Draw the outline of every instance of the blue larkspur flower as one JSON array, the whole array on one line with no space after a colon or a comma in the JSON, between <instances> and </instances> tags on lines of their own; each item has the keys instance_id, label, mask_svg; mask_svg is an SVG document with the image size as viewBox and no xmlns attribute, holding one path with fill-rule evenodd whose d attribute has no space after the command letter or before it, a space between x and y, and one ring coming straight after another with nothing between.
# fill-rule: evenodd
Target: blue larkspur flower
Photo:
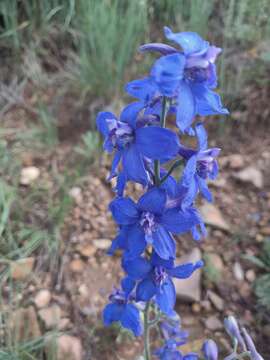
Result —
<instances>
[{"instance_id":1,"label":"blue larkspur flower","mask_svg":"<svg viewBox=\"0 0 270 360\"><path fill-rule=\"evenodd\" d=\"M127 106L122 112L119 121L113 113L107 112L102 112L98 114L96 122L98 129L105 138L104 145L104 149L110 153L115 151L114 157L112 162L112 166L110 178L114 177L117 173L117 169L122 159L122 170L120 180L119 188L120 194L123 190L125 182L129 180L140 183L145 187L149 181L149 174L146 168L146 163L148 159L154 160L167 161L175 156L179 148L179 143L176 134L170 130L162 128L158 126L147 126L143 127L137 120L138 114L141 109L141 104L134 103Z\"/></svg>"},{"instance_id":2,"label":"blue larkspur flower","mask_svg":"<svg viewBox=\"0 0 270 360\"><path fill-rule=\"evenodd\" d=\"M146 99L146 91L149 90L148 97L155 95L162 95L174 99L176 108L176 121L180 130L192 134L190 128L193 119L196 114L201 115L228 114L228 110L223 107L219 95L211 90L217 86L217 80L215 62L216 58L221 53L221 49L211 45L197 34L193 32L188 32L174 33L166 26L164 30L167 39L174 42L182 48L179 50L164 44L145 44L140 47L140 52L153 51L158 52L162 55L154 64L151 70L150 77L143 79L144 84L148 83L147 89L141 83L141 88L145 88L146 90L137 91L136 98L143 94ZM134 92L130 91L132 87L130 83L126 90L134 96ZM140 80L137 80L137 90L140 84ZM156 90L154 85L156 83Z\"/></svg>"},{"instance_id":3,"label":"blue larkspur flower","mask_svg":"<svg viewBox=\"0 0 270 360\"><path fill-rule=\"evenodd\" d=\"M204 341L204 343L202 349L205 359L206 360L218 360L218 348L215 342L211 339Z\"/></svg>"},{"instance_id":4,"label":"blue larkspur flower","mask_svg":"<svg viewBox=\"0 0 270 360\"><path fill-rule=\"evenodd\" d=\"M103 314L103 321L106 326L110 325L114 322L119 322L125 328L133 332L134 336L140 336L143 331L140 319L140 313L138 309L130 300L130 294L135 285L134 280L127 278L122 281L122 290L116 289L112 292L109 298L110 302L104 309Z\"/></svg>"},{"instance_id":5,"label":"blue larkspur flower","mask_svg":"<svg viewBox=\"0 0 270 360\"><path fill-rule=\"evenodd\" d=\"M118 248L124 249L126 258L135 258L142 254L147 245L151 245L161 258L168 259L175 257L175 242L171 234L181 234L189 231L200 222L200 218L195 208L191 207L184 210L172 207L167 209L166 205L167 197L166 190L161 188L153 187L141 196L137 204L130 197L120 197L113 200L109 206L114 219L119 226L119 233L113 242L110 251L111 254Z\"/></svg>"},{"instance_id":6,"label":"blue larkspur flower","mask_svg":"<svg viewBox=\"0 0 270 360\"><path fill-rule=\"evenodd\" d=\"M176 266L175 267L173 259L168 260L164 260L154 252L153 253L150 260L141 257L131 260L124 260L122 265L128 276L131 280L139 281L136 288L136 300L146 302L154 298L160 310L167 315L172 315L176 299L175 287L173 283L172 278L184 279L190 277L194 271L203 266L203 262L201 260L194 263L188 263Z\"/></svg>"},{"instance_id":7,"label":"blue larkspur flower","mask_svg":"<svg viewBox=\"0 0 270 360\"><path fill-rule=\"evenodd\" d=\"M195 128L195 130L198 142L198 147L196 150L180 146L179 154L186 160L186 166L183 172L183 176L185 176L185 184L188 184L189 190L194 197L198 190L199 190L204 198L211 202L212 200L212 195L209 190L207 184L207 179L213 180L217 177L218 173L218 164L216 158L220 152L220 148L207 148L207 134L202 123L198 123Z\"/></svg>"},{"instance_id":8,"label":"blue larkspur flower","mask_svg":"<svg viewBox=\"0 0 270 360\"><path fill-rule=\"evenodd\" d=\"M195 353L191 353L184 355L177 348L177 343L173 340L167 340L163 346L159 349L154 352L154 354L158 359L163 360L198 360L199 358L197 354Z\"/></svg>"},{"instance_id":9,"label":"blue larkspur flower","mask_svg":"<svg viewBox=\"0 0 270 360\"><path fill-rule=\"evenodd\" d=\"M264 360L262 356L258 353L254 343L251 337L248 333L246 329L244 328L242 328L242 332L244 336L245 341L247 348L250 352L250 356L252 360Z\"/></svg>"}]
</instances>

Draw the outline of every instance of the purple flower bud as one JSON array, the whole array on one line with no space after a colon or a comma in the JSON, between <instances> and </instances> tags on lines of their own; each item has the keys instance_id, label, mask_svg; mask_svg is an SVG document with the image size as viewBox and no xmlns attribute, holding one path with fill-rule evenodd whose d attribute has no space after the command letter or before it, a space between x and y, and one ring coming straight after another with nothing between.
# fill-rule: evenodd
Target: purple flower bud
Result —
<instances>
[{"instance_id":1,"label":"purple flower bud","mask_svg":"<svg viewBox=\"0 0 270 360\"><path fill-rule=\"evenodd\" d=\"M245 344L238 325L237 321L234 316L231 315L224 319L224 325L227 332L232 338L237 339L237 340L241 345L244 350L245 348Z\"/></svg>"},{"instance_id":2,"label":"purple flower bud","mask_svg":"<svg viewBox=\"0 0 270 360\"><path fill-rule=\"evenodd\" d=\"M245 340L247 347L250 352L251 358L253 360L264 360L262 356L257 352L255 345L252 339L245 328L242 328L242 330Z\"/></svg>"},{"instance_id":3,"label":"purple flower bud","mask_svg":"<svg viewBox=\"0 0 270 360\"><path fill-rule=\"evenodd\" d=\"M206 340L203 345L202 350L206 359L207 360L217 360L218 358L218 348L216 344L213 340L209 339L210 340Z\"/></svg>"}]
</instances>

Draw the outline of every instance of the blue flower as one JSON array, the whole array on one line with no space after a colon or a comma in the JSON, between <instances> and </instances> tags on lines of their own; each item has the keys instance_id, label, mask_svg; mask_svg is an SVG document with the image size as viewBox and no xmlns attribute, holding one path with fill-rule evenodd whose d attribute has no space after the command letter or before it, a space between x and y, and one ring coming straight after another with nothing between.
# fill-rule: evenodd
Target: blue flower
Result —
<instances>
[{"instance_id":1,"label":"blue flower","mask_svg":"<svg viewBox=\"0 0 270 360\"><path fill-rule=\"evenodd\" d=\"M206 360L218 360L218 348L216 344L213 340L209 339L210 340L205 341L203 345L202 349L205 359Z\"/></svg>"},{"instance_id":2,"label":"blue flower","mask_svg":"<svg viewBox=\"0 0 270 360\"><path fill-rule=\"evenodd\" d=\"M122 192L126 181L130 180L146 186L149 181L149 174L146 167L147 160L154 160L167 161L175 156L179 148L179 143L176 134L169 130L156 126L150 126L142 127L141 123L137 121L138 115L143 106L139 103L134 103L127 106L122 112L119 120L111 112L103 112L99 113L96 120L98 129L105 138L104 145L104 149L110 153L115 149L110 178L115 177L117 169L121 160L123 169L119 181L118 188L120 193Z\"/></svg>"},{"instance_id":3,"label":"blue flower","mask_svg":"<svg viewBox=\"0 0 270 360\"><path fill-rule=\"evenodd\" d=\"M179 351L177 349L177 343L173 340L167 340L163 346L159 349L154 352L154 356L155 355L161 360L198 360L199 358L197 354L193 353L191 353L184 355Z\"/></svg>"},{"instance_id":4,"label":"blue flower","mask_svg":"<svg viewBox=\"0 0 270 360\"><path fill-rule=\"evenodd\" d=\"M197 34L192 32L173 33L167 26L164 30L167 39L173 41L182 48L182 52L170 46L162 44L147 44L140 47L140 51L144 52L149 51L155 51L161 53L163 56L155 62L151 70L151 74L148 83L155 83L160 94L172 98L176 103L176 121L180 131L192 133L190 129L193 119L196 114L203 116L217 114L228 114L228 110L223 107L219 95L211 90L217 86L216 68L214 62L222 49L210 45ZM150 96L154 94L153 91Z\"/></svg>"},{"instance_id":5,"label":"blue flower","mask_svg":"<svg viewBox=\"0 0 270 360\"><path fill-rule=\"evenodd\" d=\"M245 343L242 335L241 334L237 321L234 316L231 315L224 319L224 325L227 332L231 337L233 339L238 341L242 348L243 349L245 349Z\"/></svg>"},{"instance_id":6,"label":"blue flower","mask_svg":"<svg viewBox=\"0 0 270 360\"><path fill-rule=\"evenodd\" d=\"M167 199L166 190L159 188L153 187L144 194L139 200L137 204L130 198L126 197L120 197L113 200L109 206L114 219L120 227L119 235L114 239L110 253L112 253L118 248L124 249L126 258L136 258L144 251L147 245L151 245L161 258L168 259L175 257L175 242L171 234L180 234L189 231L201 221L196 210L191 207L183 211L178 208L167 208L166 203Z\"/></svg>"},{"instance_id":7,"label":"blue flower","mask_svg":"<svg viewBox=\"0 0 270 360\"><path fill-rule=\"evenodd\" d=\"M211 202L212 200L212 196L208 188L207 183L208 179L214 180L218 174L218 164L216 158L220 152L220 148L207 148L207 134L202 123L198 123L195 128L196 133L198 141L198 148L195 150L180 146L179 154L185 159L187 160L186 165L183 176L185 177L185 183L188 184L190 191L193 195L199 190L205 199Z\"/></svg>"},{"instance_id":8,"label":"blue flower","mask_svg":"<svg viewBox=\"0 0 270 360\"><path fill-rule=\"evenodd\" d=\"M247 348L250 352L250 356L252 360L264 360L262 356L258 353L254 343L252 339L245 328L242 328L242 330L245 340L247 347Z\"/></svg>"},{"instance_id":9,"label":"blue flower","mask_svg":"<svg viewBox=\"0 0 270 360\"><path fill-rule=\"evenodd\" d=\"M122 286L123 290L116 290L111 294L109 298L111 302L106 306L103 312L103 321L106 326L110 325L114 322L119 322L125 328L133 332L134 336L140 336L143 332L141 323L140 318L140 313L137 307L133 303L129 302L129 295L133 288L135 284L133 280L127 278L122 281Z\"/></svg>"},{"instance_id":10,"label":"blue flower","mask_svg":"<svg viewBox=\"0 0 270 360\"><path fill-rule=\"evenodd\" d=\"M129 278L135 281L139 281L136 288L136 300L146 302L154 298L159 308L164 314L171 315L175 304L176 298L175 288L172 279L174 277L180 279L184 279L190 277L194 271L203 266L203 261L198 261L195 263L188 263L174 267L174 262L172 259L168 260L164 260L153 251L150 261L142 257L131 260L124 260L122 265Z\"/></svg>"}]
</instances>

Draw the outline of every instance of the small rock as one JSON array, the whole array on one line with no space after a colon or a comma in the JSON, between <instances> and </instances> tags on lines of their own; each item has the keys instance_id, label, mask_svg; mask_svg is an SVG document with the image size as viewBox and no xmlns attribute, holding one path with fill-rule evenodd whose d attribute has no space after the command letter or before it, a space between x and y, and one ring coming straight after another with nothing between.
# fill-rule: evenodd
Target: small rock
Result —
<instances>
[{"instance_id":1,"label":"small rock","mask_svg":"<svg viewBox=\"0 0 270 360\"><path fill-rule=\"evenodd\" d=\"M228 232L232 231L229 225L225 220L222 215L220 211L217 207L210 203L205 203L200 209L203 218L206 224L220 229Z\"/></svg>"},{"instance_id":2,"label":"small rock","mask_svg":"<svg viewBox=\"0 0 270 360\"><path fill-rule=\"evenodd\" d=\"M233 154L229 156L228 155L228 159L229 167L234 170L239 169L244 167L244 159L242 155L238 154Z\"/></svg>"},{"instance_id":3,"label":"small rock","mask_svg":"<svg viewBox=\"0 0 270 360\"><path fill-rule=\"evenodd\" d=\"M192 275L192 276L187 279L178 279L174 278L173 280L175 285L176 290L176 294L178 298L184 301L191 302L199 302L201 297L201 269L197 269ZM183 263L195 262L201 260L202 256L201 257L201 252L199 248L194 248L191 253L188 254L181 257L179 261L180 264Z\"/></svg>"},{"instance_id":4,"label":"small rock","mask_svg":"<svg viewBox=\"0 0 270 360\"><path fill-rule=\"evenodd\" d=\"M93 256L96 252L97 248L90 244L86 244L84 245L79 245L76 249L81 255L85 257L89 257Z\"/></svg>"},{"instance_id":5,"label":"small rock","mask_svg":"<svg viewBox=\"0 0 270 360\"><path fill-rule=\"evenodd\" d=\"M254 270L253 269L249 269L248 271L247 269L245 276L247 280L251 283L253 283L254 282L256 278L256 274Z\"/></svg>"},{"instance_id":6,"label":"small rock","mask_svg":"<svg viewBox=\"0 0 270 360\"><path fill-rule=\"evenodd\" d=\"M256 188L261 189L263 188L263 175L261 171L254 167L250 166L238 172L233 174L233 177L243 182L253 184Z\"/></svg>"},{"instance_id":7,"label":"small rock","mask_svg":"<svg viewBox=\"0 0 270 360\"><path fill-rule=\"evenodd\" d=\"M83 271L84 267L84 263L83 261L79 259L74 259L76 260L72 260L69 266L70 266L70 270L73 272L75 272L79 273Z\"/></svg>"},{"instance_id":8,"label":"small rock","mask_svg":"<svg viewBox=\"0 0 270 360\"><path fill-rule=\"evenodd\" d=\"M222 311L224 310L224 302L222 298L218 295L212 291L210 290L208 290L207 293L208 297L213 305L214 305L217 310Z\"/></svg>"},{"instance_id":9,"label":"small rock","mask_svg":"<svg viewBox=\"0 0 270 360\"><path fill-rule=\"evenodd\" d=\"M233 272L235 279L239 281L243 281L244 279L244 272L240 263L239 262L235 262L233 266Z\"/></svg>"},{"instance_id":10,"label":"small rock","mask_svg":"<svg viewBox=\"0 0 270 360\"><path fill-rule=\"evenodd\" d=\"M81 200L83 200L82 191L80 187L74 187L70 189L69 193L70 197L72 197L78 205L79 204L83 201Z\"/></svg>"},{"instance_id":11,"label":"small rock","mask_svg":"<svg viewBox=\"0 0 270 360\"><path fill-rule=\"evenodd\" d=\"M33 166L28 166L30 167L26 167L21 170L20 183L20 184L25 186L29 185L35 181L40 175L40 171L37 167Z\"/></svg>"},{"instance_id":12,"label":"small rock","mask_svg":"<svg viewBox=\"0 0 270 360\"><path fill-rule=\"evenodd\" d=\"M70 319L68 318L62 318L61 320L60 318L59 327L58 325L59 330L63 330L61 331L71 328L72 325Z\"/></svg>"},{"instance_id":13,"label":"small rock","mask_svg":"<svg viewBox=\"0 0 270 360\"><path fill-rule=\"evenodd\" d=\"M268 227L264 227L260 229L260 233L265 236L270 236L270 226L266 226Z\"/></svg>"},{"instance_id":14,"label":"small rock","mask_svg":"<svg viewBox=\"0 0 270 360\"><path fill-rule=\"evenodd\" d=\"M69 335L61 335L61 336L54 338L56 337L51 337L47 339L47 341L46 350L48 358L55 357L54 355L56 350L56 360L82 360L83 351L81 342L79 338Z\"/></svg>"},{"instance_id":15,"label":"small rock","mask_svg":"<svg viewBox=\"0 0 270 360\"><path fill-rule=\"evenodd\" d=\"M201 311L201 307L199 303L193 303L192 306L192 311L195 313L199 313Z\"/></svg>"},{"instance_id":16,"label":"small rock","mask_svg":"<svg viewBox=\"0 0 270 360\"><path fill-rule=\"evenodd\" d=\"M59 325L60 320L61 316L61 311L60 307L56 304L52 305L52 306L39 310L38 314L41 319L44 323L46 329L49 330L47 329L57 328Z\"/></svg>"},{"instance_id":17,"label":"small rock","mask_svg":"<svg viewBox=\"0 0 270 360\"><path fill-rule=\"evenodd\" d=\"M10 265L10 271L12 279L17 280L23 280L32 273L33 268L35 259L33 258L35 257L27 257L29 258L20 259L16 261L12 261Z\"/></svg>"},{"instance_id":18,"label":"small rock","mask_svg":"<svg viewBox=\"0 0 270 360\"><path fill-rule=\"evenodd\" d=\"M41 332L39 326L35 310L33 306L26 308L21 308L11 313L9 323L11 332L14 342L19 342L28 341L37 338L41 336Z\"/></svg>"},{"instance_id":19,"label":"small rock","mask_svg":"<svg viewBox=\"0 0 270 360\"><path fill-rule=\"evenodd\" d=\"M221 321L214 315L211 315L205 322L205 326L206 326L208 330L214 331L221 330L223 327L223 325Z\"/></svg>"},{"instance_id":20,"label":"small rock","mask_svg":"<svg viewBox=\"0 0 270 360\"><path fill-rule=\"evenodd\" d=\"M224 269L224 264L222 259L221 256L215 253L208 253L207 255L207 259L210 263L210 265L214 267L219 273L222 273Z\"/></svg>"},{"instance_id":21,"label":"small rock","mask_svg":"<svg viewBox=\"0 0 270 360\"><path fill-rule=\"evenodd\" d=\"M50 291L46 289L43 289L39 291L35 297L34 302L35 304L39 309L48 306L51 300L51 295Z\"/></svg>"},{"instance_id":22,"label":"small rock","mask_svg":"<svg viewBox=\"0 0 270 360\"><path fill-rule=\"evenodd\" d=\"M87 298L89 297L89 291L87 286L85 285L87 284L82 284L81 286L80 284L78 291L81 296Z\"/></svg>"},{"instance_id":23,"label":"small rock","mask_svg":"<svg viewBox=\"0 0 270 360\"><path fill-rule=\"evenodd\" d=\"M204 339L200 339L196 340L190 341L188 343L181 346L181 352L183 351L185 353L196 352L196 353L200 352L204 342Z\"/></svg>"},{"instance_id":24,"label":"small rock","mask_svg":"<svg viewBox=\"0 0 270 360\"><path fill-rule=\"evenodd\" d=\"M96 239L94 240L93 241L93 245L98 249L103 250L107 250L111 245L111 240L107 239Z\"/></svg>"}]
</instances>

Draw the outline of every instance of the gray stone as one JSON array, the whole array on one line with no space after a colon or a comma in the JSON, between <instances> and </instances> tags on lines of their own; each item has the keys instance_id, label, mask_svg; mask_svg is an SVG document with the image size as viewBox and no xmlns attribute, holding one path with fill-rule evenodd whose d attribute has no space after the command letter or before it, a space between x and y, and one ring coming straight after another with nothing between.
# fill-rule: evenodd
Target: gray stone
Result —
<instances>
[{"instance_id":1,"label":"gray stone","mask_svg":"<svg viewBox=\"0 0 270 360\"><path fill-rule=\"evenodd\" d=\"M261 189L263 188L263 176L262 172L258 169L254 167L250 166L238 172L233 174L233 177L243 182L253 184L256 188Z\"/></svg>"},{"instance_id":2,"label":"gray stone","mask_svg":"<svg viewBox=\"0 0 270 360\"><path fill-rule=\"evenodd\" d=\"M205 326L206 326L208 330L214 331L221 330L223 327L223 325L221 321L214 315L208 317L205 322Z\"/></svg>"},{"instance_id":3,"label":"gray stone","mask_svg":"<svg viewBox=\"0 0 270 360\"><path fill-rule=\"evenodd\" d=\"M201 298L201 269L199 269L194 272L190 278L186 279L173 279L175 285L177 298L180 300L187 302L199 302ZM175 264L182 264L192 262L192 263L201 260L202 256L201 257L201 252L199 248L194 248L189 254L182 256Z\"/></svg>"},{"instance_id":4,"label":"gray stone","mask_svg":"<svg viewBox=\"0 0 270 360\"><path fill-rule=\"evenodd\" d=\"M209 298L211 302L217 310L222 311L224 310L224 302L222 298L214 292L210 290L207 291L208 298Z\"/></svg>"},{"instance_id":5,"label":"gray stone","mask_svg":"<svg viewBox=\"0 0 270 360\"><path fill-rule=\"evenodd\" d=\"M230 226L223 217L221 212L220 211L217 207L210 203L204 203L200 208L201 213L204 220L206 224L219 229L229 232L231 231Z\"/></svg>"},{"instance_id":6,"label":"gray stone","mask_svg":"<svg viewBox=\"0 0 270 360\"><path fill-rule=\"evenodd\" d=\"M237 263L234 263L233 268L233 272L235 279L239 281L243 281L245 276L244 272L240 263L239 262L235 262Z\"/></svg>"}]
</instances>

